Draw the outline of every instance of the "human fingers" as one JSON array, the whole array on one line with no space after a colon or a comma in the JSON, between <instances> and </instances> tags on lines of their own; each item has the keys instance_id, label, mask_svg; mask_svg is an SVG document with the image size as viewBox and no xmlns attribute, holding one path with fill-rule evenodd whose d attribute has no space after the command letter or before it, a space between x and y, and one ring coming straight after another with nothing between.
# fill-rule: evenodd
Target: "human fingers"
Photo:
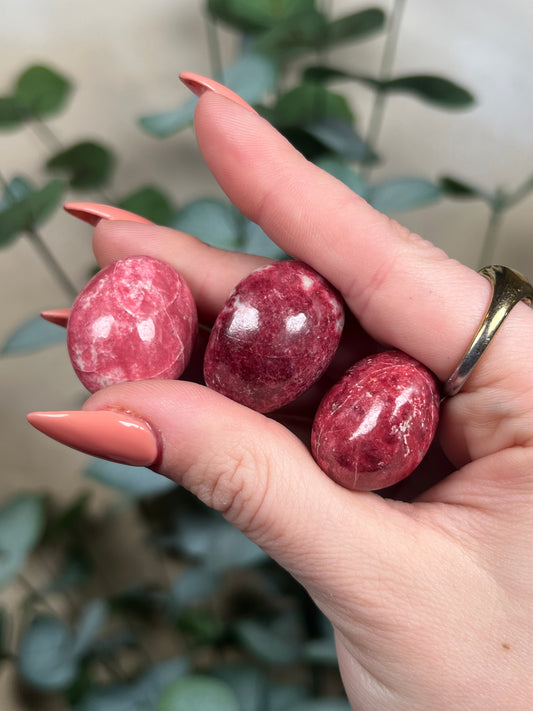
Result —
<instances>
[{"instance_id":1,"label":"human fingers","mask_svg":"<svg viewBox=\"0 0 533 711\"><path fill-rule=\"evenodd\" d=\"M221 309L234 286L254 269L271 261L267 258L215 248L186 233L169 228L148 224L139 224L129 221L101 220L96 226L93 237L93 249L98 263L103 267L118 259L141 254L160 259L168 263L181 273L191 289L197 306L200 319L207 324L211 324Z\"/></svg>"},{"instance_id":2,"label":"human fingers","mask_svg":"<svg viewBox=\"0 0 533 711\"><path fill-rule=\"evenodd\" d=\"M205 160L230 199L288 253L310 264L341 290L349 306L364 327L378 341L403 350L427 365L442 381L454 370L472 338L490 299L490 284L481 275L449 258L442 251L376 211L350 189L302 157L269 123L223 97L208 91L200 98L196 112L196 135ZM524 304L517 304L452 407L451 425L446 428L448 448L455 462L461 463L504 447L533 442L533 429L526 415L531 406L524 395L533 385L533 371L528 344L533 336L533 315ZM470 415L475 409L477 436L469 426L462 403L469 403ZM497 409L512 414L506 427L501 429ZM477 393L491 391L491 397L468 400L468 393Z\"/></svg>"}]
</instances>

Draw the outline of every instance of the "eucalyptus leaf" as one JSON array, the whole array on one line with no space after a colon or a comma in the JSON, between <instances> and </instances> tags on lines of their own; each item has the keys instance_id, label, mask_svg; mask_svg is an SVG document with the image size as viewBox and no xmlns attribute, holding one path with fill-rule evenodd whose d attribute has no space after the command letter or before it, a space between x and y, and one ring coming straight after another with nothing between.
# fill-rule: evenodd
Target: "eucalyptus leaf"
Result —
<instances>
[{"instance_id":1,"label":"eucalyptus leaf","mask_svg":"<svg viewBox=\"0 0 533 711\"><path fill-rule=\"evenodd\" d=\"M29 196L33 193L34 189L29 180L22 176L15 176L6 186L2 197L0 200L0 211L15 203L20 200Z\"/></svg>"},{"instance_id":2,"label":"eucalyptus leaf","mask_svg":"<svg viewBox=\"0 0 533 711\"><path fill-rule=\"evenodd\" d=\"M407 177L387 180L370 188L367 198L374 208L386 214L419 208L436 202L442 197L443 193L440 186L423 178Z\"/></svg>"},{"instance_id":3,"label":"eucalyptus leaf","mask_svg":"<svg viewBox=\"0 0 533 711\"><path fill-rule=\"evenodd\" d=\"M275 89L279 74L278 69L273 60L265 56L254 52L244 54L235 62L224 69L222 80L227 87L237 93L246 101L251 104L257 103L267 94ZM142 117L138 120L141 128L151 135L158 138L164 138L174 134L193 123L195 106L197 102L197 98L191 97L184 104L175 109L152 115Z\"/></svg>"},{"instance_id":4,"label":"eucalyptus leaf","mask_svg":"<svg viewBox=\"0 0 533 711\"><path fill-rule=\"evenodd\" d=\"M50 615L41 615L34 618L23 634L18 655L18 670L23 679L32 686L38 689L46 691L56 691L65 689L73 682L78 670L78 661L73 652L73 639L70 631L63 621Z\"/></svg>"},{"instance_id":5,"label":"eucalyptus leaf","mask_svg":"<svg viewBox=\"0 0 533 711\"><path fill-rule=\"evenodd\" d=\"M440 180L440 186L444 193L448 196L456 198L485 198L485 192L481 189L465 181L449 176L443 176Z\"/></svg>"},{"instance_id":6,"label":"eucalyptus leaf","mask_svg":"<svg viewBox=\"0 0 533 711\"><path fill-rule=\"evenodd\" d=\"M94 685L73 708L73 711L152 711L149 707L147 708L146 703L143 697L138 697L134 686L126 684L112 684L108 685Z\"/></svg>"},{"instance_id":7,"label":"eucalyptus leaf","mask_svg":"<svg viewBox=\"0 0 533 711\"><path fill-rule=\"evenodd\" d=\"M342 182L355 192L363 197L367 195L368 186L366 182L360 174L349 167L342 159L332 156L322 156L315 161L316 165L324 170Z\"/></svg>"},{"instance_id":8,"label":"eucalyptus leaf","mask_svg":"<svg viewBox=\"0 0 533 711\"><path fill-rule=\"evenodd\" d=\"M60 570L47 585L43 587L40 591L42 595L47 595L55 593L62 593L74 587L78 587L87 582L89 576L93 570L93 566L91 560L83 550L77 548L69 552Z\"/></svg>"},{"instance_id":9,"label":"eucalyptus leaf","mask_svg":"<svg viewBox=\"0 0 533 711\"><path fill-rule=\"evenodd\" d=\"M158 188L153 186L144 186L122 198L118 203L118 207L129 211L146 218L159 225L170 225L174 211L171 201L167 194Z\"/></svg>"},{"instance_id":10,"label":"eucalyptus leaf","mask_svg":"<svg viewBox=\"0 0 533 711\"><path fill-rule=\"evenodd\" d=\"M17 101L15 97L9 96L0 97L0 131L3 131L17 129L27 121L29 117L26 109Z\"/></svg>"},{"instance_id":11,"label":"eucalyptus leaf","mask_svg":"<svg viewBox=\"0 0 533 711\"><path fill-rule=\"evenodd\" d=\"M318 639L311 640L305 644L303 651L303 658L309 663L338 667L338 662L335 641L332 637Z\"/></svg>"},{"instance_id":12,"label":"eucalyptus leaf","mask_svg":"<svg viewBox=\"0 0 533 711\"><path fill-rule=\"evenodd\" d=\"M222 666L218 666L211 669L210 673L228 684L235 693L239 706L242 711L265 711L266 707L265 700L267 699L270 689L270 683L266 676L256 667L244 664L227 664Z\"/></svg>"},{"instance_id":13,"label":"eucalyptus leaf","mask_svg":"<svg viewBox=\"0 0 533 711\"><path fill-rule=\"evenodd\" d=\"M364 39L373 34L383 29L386 17L384 12L379 8L367 8L339 18L329 23L326 34L325 39L326 46L330 46L337 45L344 42Z\"/></svg>"},{"instance_id":14,"label":"eucalyptus leaf","mask_svg":"<svg viewBox=\"0 0 533 711\"><path fill-rule=\"evenodd\" d=\"M58 344L64 344L66 336L65 330L48 322L43 320L40 316L36 316L25 322L13 331L2 346L0 350L0 355L19 355L32 352Z\"/></svg>"},{"instance_id":15,"label":"eucalyptus leaf","mask_svg":"<svg viewBox=\"0 0 533 711\"><path fill-rule=\"evenodd\" d=\"M389 91L410 93L423 100L443 108L454 109L466 108L472 106L475 101L474 97L468 90L445 78L432 75L413 75L392 79L382 83L382 90Z\"/></svg>"},{"instance_id":16,"label":"eucalyptus leaf","mask_svg":"<svg viewBox=\"0 0 533 711\"><path fill-rule=\"evenodd\" d=\"M85 475L123 493L132 498L138 498L152 496L156 496L176 488L176 484L170 480L146 468L126 465L94 458L84 470Z\"/></svg>"},{"instance_id":17,"label":"eucalyptus leaf","mask_svg":"<svg viewBox=\"0 0 533 711\"><path fill-rule=\"evenodd\" d=\"M5 246L21 233L34 229L42 224L55 210L60 203L65 189L64 183L59 180L51 180L41 189L33 192L11 203L0 212L0 247Z\"/></svg>"},{"instance_id":18,"label":"eucalyptus leaf","mask_svg":"<svg viewBox=\"0 0 533 711\"><path fill-rule=\"evenodd\" d=\"M13 97L34 117L45 118L58 113L64 106L72 88L71 83L63 76L49 67L41 65L34 65L25 70L20 76L17 81Z\"/></svg>"},{"instance_id":19,"label":"eucalyptus leaf","mask_svg":"<svg viewBox=\"0 0 533 711\"><path fill-rule=\"evenodd\" d=\"M220 200L208 198L200 198L189 203L180 209L171 222L172 227L192 235L213 246L229 249L236 247L239 233L239 223L238 216L234 208L227 203Z\"/></svg>"},{"instance_id":20,"label":"eucalyptus leaf","mask_svg":"<svg viewBox=\"0 0 533 711\"><path fill-rule=\"evenodd\" d=\"M269 0L208 0L207 6L209 12L213 18L220 20L245 33L256 33L274 26L284 24L290 17L305 11L314 9L315 0L277 0L273 2Z\"/></svg>"},{"instance_id":21,"label":"eucalyptus leaf","mask_svg":"<svg viewBox=\"0 0 533 711\"><path fill-rule=\"evenodd\" d=\"M283 684L278 683L271 684L268 695L267 711L293 711L296 704L309 699L310 693L306 687L296 684Z\"/></svg>"},{"instance_id":22,"label":"eucalyptus leaf","mask_svg":"<svg viewBox=\"0 0 533 711\"><path fill-rule=\"evenodd\" d=\"M216 678L198 674L185 677L168 686L159 699L156 711L241 711L236 697L230 686L224 682Z\"/></svg>"},{"instance_id":23,"label":"eucalyptus leaf","mask_svg":"<svg viewBox=\"0 0 533 711\"><path fill-rule=\"evenodd\" d=\"M85 141L76 144L52 156L46 163L46 167L49 171L66 173L71 187L77 189L100 188L106 185L109 180L114 164L114 157L111 151L103 145L90 141Z\"/></svg>"},{"instance_id":24,"label":"eucalyptus leaf","mask_svg":"<svg viewBox=\"0 0 533 711\"><path fill-rule=\"evenodd\" d=\"M239 244L239 250L249 254L253 254L272 258L278 260L286 258L286 253L272 241L259 225L245 218L244 221L244 226L241 227L242 237L242 243Z\"/></svg>"},{"instance_id":25,"label":"eucalyptus leaf","mask_svg":"<svg viewBox=\"0 0 533 711\"><path fill-rule=\"evenodd\" d=\"M175 656L154 664L144 671L134 683L137 698L144 698L146 705L142 708L148 711L148 706L155 709L155 705L161 694L168 686L177 680L189 674L191 667L191 660L182 656Z\"/></svg>"},{"instance_id":26,"label":"eucalyptus leaf","mask_svg":"<svg viewBox=\"0 0 533 711\"><path fill-rule=\"evenodd\" d=\"M107 603L103 599L95 598L88 603L82 610L78 619L73 635L73 644L72 653L78 657L85 655L90 650L92 645L96 638L101 632L107 620L109 611Z\"/></svg>"},{"instance_id":27,"label":"eucalyptus leaf","mask_svg":"<svg viewBox=\"0 0 533 711\"><path fill-rule=\"evenodd\" d=\"M341 156L348 160L357 161L363 163L374 163L378 160L378 156L353 127L352 123L343 119L335 118L326 118L321 121L305 126L306 131L328 148L328 150Z\"/></svg>"},{"instance_id":28,"label":"eucalyptus leaf","mask_svg":"<svg viewBox=\"0 0 533 711\"><path fill-rule=\"evenodd\" d=\"M335 119L351 123L354 117L352 112L346 100L342 95L333 93L320 84L305 82L284 94L279 99L273 110L272 121L277 127L292 127L309 126L328 119Z\"/></svg>"},{"instance_id":29,"label":"eucalyptus leaf","mask_svg":"<svg viewBox=\"0 0 533 711\"><path fill-rule=\"evenodd\" d=\"M30 493L16 495L6 501L0 509L0 585L4 585L16 575L25 563L26 557L36 545L44 531L45 519L44 502L42 497Z\"/></svg>"},{"instance_id":30,"label":"eucalyptus leaf","mask_svg":"<svg viewBox=\"0 0 533 711\"><path fill-rule=\"evenodd\" d=\"M269 30L260 35L253 46L255 51L273 56L279 62L283 64L294 59L303 53L321 48L328 29L327 20L324 14L313 8L306 10L287 19L283 22L275 25Z\"/></svg>"},{"instance_id":31,"label":"eucalyptus leaf","mask_svg":"<svg viewBox=\"0 0 533 711\"><path fill-rule=\"evenodd\" d=\"M301 646L298 640L291 639L277 631L272 625L264 624L252 619L243 619L236 621L234 629L238 638L246 650L262 661L272 665L281 665L292 664L299 659L301 652Z\"/></svg>"}]
</instances>

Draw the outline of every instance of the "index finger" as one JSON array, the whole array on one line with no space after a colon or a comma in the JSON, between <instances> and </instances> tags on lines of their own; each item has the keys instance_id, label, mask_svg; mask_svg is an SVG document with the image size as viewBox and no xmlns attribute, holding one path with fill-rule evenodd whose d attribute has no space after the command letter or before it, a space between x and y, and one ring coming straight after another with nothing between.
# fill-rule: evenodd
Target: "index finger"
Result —
<instances>
[{"instance_id":1,"label":"index finger","mask_svg":"<svg viewBox=\"0 0 533 711\"><path fill-rule=\"evenodd\" d=\"M339 289L364 328L377 340L405 351L425 364L443 380L449 376L472 339L490 298L490 285L481 275L448 257L444 252L378 212L345 185L308 161L266 121L219 95L207 91L199 100L195 120L197 139L207 164L232 202L288 253L314 267ZM505 340L514 348L524 341L524 333L533 333L533 322L527 307L520 304L513 311L482 364L489 366L505 353ZM514 341L507 340L512 330Z\"/></svg>"}]
</instances>

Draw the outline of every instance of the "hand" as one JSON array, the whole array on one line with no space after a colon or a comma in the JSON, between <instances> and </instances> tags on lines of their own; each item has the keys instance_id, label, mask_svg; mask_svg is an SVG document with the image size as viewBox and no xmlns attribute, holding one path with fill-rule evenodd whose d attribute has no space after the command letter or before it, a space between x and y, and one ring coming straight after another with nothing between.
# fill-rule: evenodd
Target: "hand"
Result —
<instances>
[{"instance_id":1,"label":"hand","mask_svg":"<svg viewBox=\"0 0 533 711\"><path fill-rule=\"evenodd\" d=\"M533 365L530 354L533 337L533 313L522 303L515 307L461 393L443 403L438 444L456 470L409 503L369 493L347 491L333 482L319 469L299 437L274 419L247 409L198 384L180 381L147 381L113 386L90 396L83 411L128 411L157 433L159 451L153 468L184 486L224 515L291 572L306 588L335 627L340 668L349 699L357 711L530 709L533 702L533 569L530 558L533 547ZM209 91L198 102L195 131L206 162L231 201L287 252L315 268L341 291L349 308L370 338L413 355L444 381L459 361L478 326L491 294L488 281L373 209L341 183L306 161L264 119ZM265 259L213 249L187 235L150 225L103 221L95 229L94 248L99 264L143 252L173 264L189 282L204 322L211 323L234 285ZM104 454L96 441L91 446L71 435L68 443L96 454ZM365 340L362 350L376 348L375 341Z\"/></svg>"}]
</instances>

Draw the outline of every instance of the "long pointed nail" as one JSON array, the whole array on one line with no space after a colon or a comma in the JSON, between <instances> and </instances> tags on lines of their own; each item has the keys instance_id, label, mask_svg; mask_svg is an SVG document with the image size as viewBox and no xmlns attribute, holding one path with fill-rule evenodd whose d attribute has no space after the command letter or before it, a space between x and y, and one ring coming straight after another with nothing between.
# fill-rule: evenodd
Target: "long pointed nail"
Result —
<instances>
[{"instance_id":1,"label":"long pointed nail","mask_svg":"<svg viewBox=\"0 0 533 711\"><path fill-rule=\"evenodd\" d=\"M40 313L41 318L52 323L66 328L70 314L71 310L69 307L64 309L48 310Z\"/></svg>"},{"instance_id":2,"label":"long pointed nail","mask_svg":"<svg viewBox=\"0 0 533 711\"><path fill-rule=\"evenodd\" d=\"M150 220L129 211L115 207L97 203L74 202L63 205L65 211L77 218L82 220L94 226L96 226L100 220L122 220L146 224L154 224Z\"/></svg>"},{"instance_id":3,"label":"long pointed nail","mask_svg":"<svg viewBox=\"0 0 533 711\"><path fill-rule=\"evenodd\" d=\"M209 78L190 72L182 72L179 76L180 79L195 95L200 96L207 91L211 91L227 98L257 115L257 113L248 103L237 94L223 85Z\"/></svg>"},{"instance_id":4,"label":"long pointed nail","mask_svg":"<svg viewBox=\"0 0 533 711\"><path fill-rule=\"evenodd\" d=\"M149 466L158 458L159 449L157 437L149 425L143 421L125 414L110 410L92 411L33 412L27 415L28 422L42 433L65 445L91 455L116 462L138 466Z\"/></svg>"}]
</instances>

